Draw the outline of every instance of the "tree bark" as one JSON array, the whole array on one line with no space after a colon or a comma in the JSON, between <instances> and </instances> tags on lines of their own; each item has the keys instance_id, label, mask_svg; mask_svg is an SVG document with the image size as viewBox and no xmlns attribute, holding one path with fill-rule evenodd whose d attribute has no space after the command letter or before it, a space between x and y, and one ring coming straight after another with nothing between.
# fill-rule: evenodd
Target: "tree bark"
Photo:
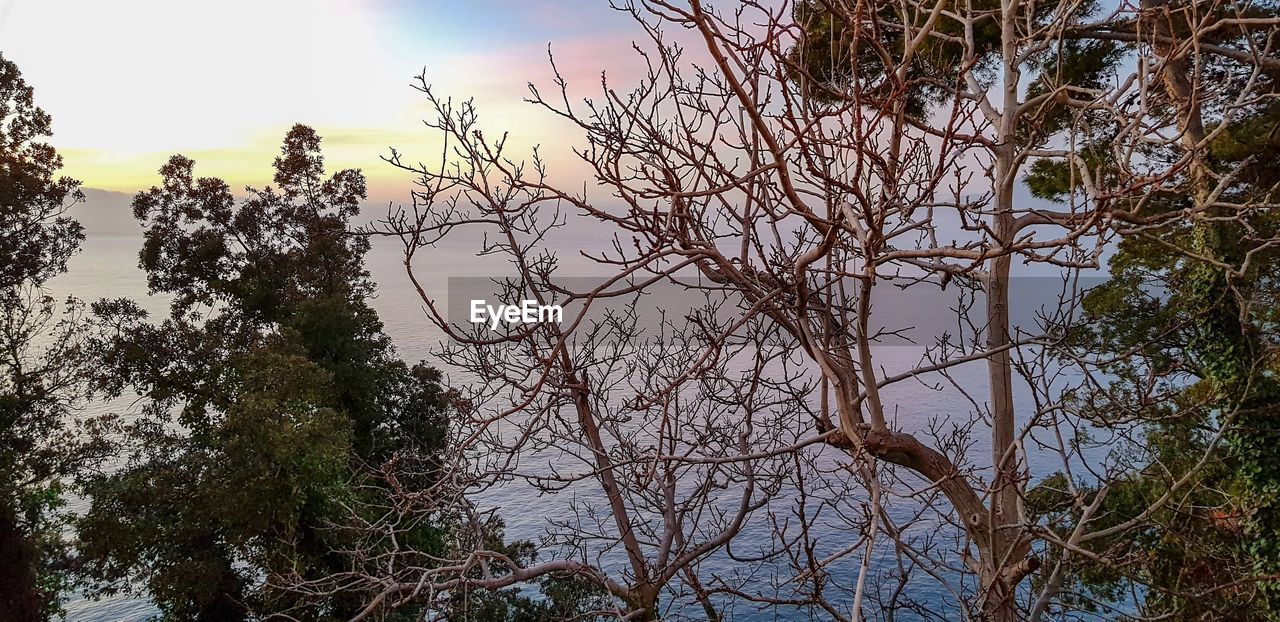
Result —
<instances>
[{"instance_id":1,"label":"tree bark","mask_svg":"<svg viewBox=\"0 0 1280 622\"><path fill-rule=\"evenodd\" d=\"M43 622L46 618L47 595L40 589L36 570L38 554L34 545L20 527L13 509L5 506L0 512L0 609L4 620L14 622Z\"/></svg>"}]
</instances>

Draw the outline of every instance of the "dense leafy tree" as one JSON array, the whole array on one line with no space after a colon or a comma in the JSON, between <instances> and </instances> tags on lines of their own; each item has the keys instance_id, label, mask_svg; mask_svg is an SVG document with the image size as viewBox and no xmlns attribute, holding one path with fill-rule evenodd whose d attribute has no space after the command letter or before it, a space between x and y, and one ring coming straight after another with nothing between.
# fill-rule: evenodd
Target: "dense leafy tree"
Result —
<instances>
[{"instance_id":1,"label":"dense leafy tree","mask_svg":"<svg viewBox=\"0 0 1280 622\"><path fill-rule=\"evenodd\" d=\"M78 181L57 175L63 164L61 156L49 145L39 140L51 135L51 117L34 104L34 91L24 80L15 64L0 55L0 171L4 175L0 190L0 244L6 260L0 266L0 285L7 295L14 295L14 289L26 285L40 286L52 277L65 271L68 259L76 252L83 237L81 226L67 215L68 201L79 200Z\"/></svg>"},{"instance_id":2,"label":"dense leafy tree","mask_svg":"<svg viewBox=\"0 0 1280 622\"><path fill-rule=\"evenodd\" d=\"M1115 524L1132 518L1189 473L1199 483L1155 516L1141 538L1108 541L1100 546L1128 548L1135 563L1123 572L1098 568L1081 570L1082 583L1115 595L1122 579L1132 575L1149 587L1144 608L1151 615L1175 612L1198 619L1276 619L1280 612L1276 589L1280 555L1276 534L1280 526L1280 465L1273 450L1280 440L1275 421L1280 414L1278 305L1277 254L1258 240L1280 231L1280 220L1274 212L1258 212L1241 222L1227 219L1186 222L1125 240L1110 264L1111 280L1091 292L1085 303L1093 324L1082 344L1110 360L1102 368L1116 379L1106 402L1092 404L1100 423L1134 415L1145 420L1145 454L1135 457L1133 476L1119 483L1106 498L1106 520ZM1237 188L1233 200L1274 202L1272 186L1249 183ZM1275 159L1246 169L1259 178L1275 175ZM1214 165L1223 169L1240 165L1215 147ZM1151 401L1152 386L1169 398ZM1276 136L1274 129L1246 140ZM1198 461L1207 452L1214 457L1207 465ZM1221 142L1242 140L1231 132Z\"/></svg>"},{"instance_id":3,"label":"dense leafy tree","mask_svg":"<svg viewBox=\"0 0 1280 622\"><path fill-rule=\"evenodd\" d=\"M97 453L91 434L71 422L84 388L81 344L85 332L76 303L60 309L44 287L49 279L64 272L83 237L80 225L65 214L70 205L81 198L76 180L57 175L63 164L60 155L41 139L50 135L50 117L33 103L33 89L25 83L16 65L0 55L0 611L5 619L20 622L45 619L55 612L63 575L57 568L65 551L58 512L64 480Z\"/></svg>"},{"instance_id":4,"label":"dense leafy tree","mask_svg":"<svg viewBox=\"0 0 1280 622\"><path fill-rule=\"evenodd\" d=\"M845 86L852 81L879 85L877 90L859 92L859 101L872 107L901 106L905 114L924 117L948 101L949 94L965 89L962 68L972 61L985 87L994 80L996 60L1001 46L1000 1L984 0L962 3L944 3L933 30L937 34L922 41L907 67L886 66L886 62L894 62L905 45L904 32L918 32L934 17L926 11L906 11L909 17L904 21L903 7L890 3L879 3L865 13L818 0L804 0L794 4L793 14L802 34L791 51L792 77L808 96L821 101L843 101L849 98ZM1109 75L1120 56L1120 47L1110 41L1064 40L1052 43L1026 60L1037 77L1027 90L1028 99L1063 84L1089 89ZM1038 143L1061 131L1069 114L1067 107L1052 101L1036 127L1022 128L1025 140ZM1053 3L1016 3L1019 19L1040 26L1062 17ZM1098 12L1098 2L1080 2L1069 15L1073 23L1084 23ZM965 26L951 11L974 15L972 47L965 45ZM892 76L902 70L901 84ZM905 88L906 97L897 96L900 88Z\"/></svg>"},{"instance_id":5,"label":"dense leafy tree","mask_svg":"<svg viewBox=\"0 0 1280 622\"><path fill-rule=\"evenodd\" d=\"M1077 334L1077 355L1096 356L1112 385L1073 404L1103 429L1145 420L1143 438L1128 475L1109 483L1104 505L1088 524L1091 531L1132 521L1156 505L1139 534L1127 529L1091 544L1100 559L1123 559L1124 565L1108 565L1086 559L1072 564L1076 606L1140 602L1144 614L1182 619L1280 619L1280 461L1274 448L1280 444L1280 404L1277 257L1272 241L1280 228L1276 210L1280 124L1275 65L1253 62L1251 54L1275 54L1257 43L1273 40L1276 2L1150 1L1124 19L1106 15L1110 5L1088 2L1077 4L1059 39L1027 51L1021 101L1036 102L1037 114L1013 132L1019 148L1051 145L1069 129L1076 159L1032 158L1023 181L1042 201L1082 201L1081 168L1089 170L1096 188L1124 175L1111 148L1127 130L1100 108L1072 108L1052 92L1101 92L1119 67L1141 54L1166 58L1145 104L1153 118L1169 119L1169 134L1182 136L1180 143L1156 145L1135 157L1152 171L1172 171L1171 191L1110 197L1111 205L1141 217L1184 212L1187 218L1152 219L1157 225L1123 228L1118 253L1109 259L1110 280L1086 297L1089 327ZM882 84L879 98L861 89L857 103L925 118L957 93L975 92L960 69L969 62L978 70L980 91L999 82L986 68L999 52L1001 3L978 1L956 13L974 17L968 32L947 3L918 5L855 5L859 13L835 10L841 3L814 1L794 5L802 33L791 55L792 72L811 99L847 104L846 85L853 80ZM1079 506L1060 473L1041 482L1027 495L1034 517L1071 533ZM1051 3L1013 3L1029 31L1044 26L1043 18L1065 19ZM933 20L932 33L905 65L896 65L909 33L919 33ZM1184 476L1197 480L1168 504L1154 503ZM1227 113L1232 117L1221 132L1215 131ZM1176 166L1190 152L1191 166Z\"/></svg>"},{"instance_id":6,"label":"dense leafy tree","mask_svg":"<svg viewBox=\"0 0 1280 622\"><path fill-rule=\"evenodd\" d=\"M1144 613L1194 619L1280 619L1280 462L1274 449L1280 441L1280 379L1277 268L1280 257L1266 240L1280 234L1280 215L1273 209L1243 209L1239 206L1274 206L1280 173L1280 106L1275 102L1276 75L1256 74L1223 58L1207 56L1202 70L1216 87L1218 97L1229 99L1247 87L1269 94L1243 110L1244 118L1216 133L1217 111L1180 102L1174 93L1158 105L1180 108L1186 134L1193 140L1207 140L1208 149L1180 179L1183 191L1141 198L1145 212L1184 210L1198 217L1172 220L1158 228L1139 228L1121 241L1119 253L1109 261L1110 280L1085 299L1091 328L1081 333L1082 347L1103 357L1102 369L1116 379L1105 400L1089 401L1099 424L1135 417L1146 421L1144 451L1133 458L1133 472L1107 495L1102 522L1119 523L1132 519L1180 479L1193 476L1198 483L1154 515L1140 537L1112 538L1094 546L1126 552L1132 564L1125 568L1077 567L1078 586L1120 600L1125 579L1135 578L1144 587ZM1041 160L1026 180L1035 194L1047 199L1063 199L1074 189L1066 165L1061 161ZM1101 175L1111 166L1099 141L1082 149L1083 155ZM1208 44L1241 47L1249 45L1240 30L1213 34ZM1055 507L1053 490L1063 489L1051 480L1042 484L1035 498L1046 509ZM1272 2L1248 6L1251 19L1274 19L1278 10ZM1174 18L1170 31L1176 37L1188 26ZM1204 209L1210 188L1216 188L1215 207ZM1155 150L1146 156L1155 160L1172 156ZM1215 10L1236 10L1225 4Z\"/></svg>"},{"instance_id":7,"label":"dense leafy tree","mask_svg":"<svg viewBox=\"0 0 1280 622\"><path fill-rule=\"evenodd\" d=\"M309 127L293 127L275 163L275 188L251 189L238 201L223 180L193 177L193 161L176 155L161 170L163 184L135 196L134 213L147 229L141 260L152 292L173 297L168 318L154 324L132 300L102 301L94 310L114 331L101 345L105 389L114 394L132 389L146 398L141 417L128 429L128 461L120 470L88 481L93 507L79 524L85 572L113 589L139 580L169 620L232 620L286 610L303 619L345 619L353 605L340 594L306 600L271 585L322 576L341 565L342 529L369 469L393 461L407 472L425 474L442 442L450 398L434 368L399 361L368 300L374 287L362 265L369 241L349 233L348 226L366 192L361 173L348 169L325 178L319 138ZM424 551L437 547L437 529L426 523L413 534Z\"/></svg>"}]
</instances>

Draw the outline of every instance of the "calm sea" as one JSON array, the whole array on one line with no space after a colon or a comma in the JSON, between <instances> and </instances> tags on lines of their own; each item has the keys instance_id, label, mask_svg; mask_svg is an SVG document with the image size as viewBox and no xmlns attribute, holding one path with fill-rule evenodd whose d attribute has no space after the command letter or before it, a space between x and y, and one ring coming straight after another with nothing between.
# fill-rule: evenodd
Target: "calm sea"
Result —
<instances>
[{"instance_id":1,"label":"calm sea","mask_svg":"<svg viewBox=\"0 0 1280 622\"><path fill-rule=\"evenodd\" d=\"M157 315L165 313L165 300L148 298L144 275L136 266L140 237L135 234L90 234L67 274L50 284L56 295L74 295L85 300L122 297L143 301L145 307ZM387 239L376 244L368 259L368 266L380 289L372 302L405 360L431 359L431 352L442 336L425 317L420 299L405 274L401 249ZM886 397L886 403L904 427L918 427L933 418L964 417L973 407L958 391L908 382L897 385ZM509 487L491 493L482 501L500 508L508 524L508 537L536 539L548 525L547 520L567 513L567 499L557 495L537 495L526 489ZM464 249L439 249L430 252L415 264L429 291L444 293L450 276L485 276L499 273L503 266L480 259ZM66 605L71 622L141 622L158 613L147 601L123 597L94 601L73 596ZM893 347L879 353L889 374L919 362L920 349L912 347ZM732 617L738 620L811 619L811 615L793 616L739 609ZM956 378L979 388L985 381L982 367L967 366L957 371ZM90 410L125 412L137 407L127 402L93 406ZM718 572L732 572L733 561L712 561L702 569ZM780 498L770 504L770 509L785 514L794 506L791 498ZM926 601L941 599L934 586L923 589L915 598ZM567 249L566 255L574 255L586 242ZM466 378L454 374L450 382L466 382ZM1052 469L1052 465L1033 466L1033 470ZM973 452L986 452L979 441ZM833 580L854 580L852 575ZM73 507L83 507L83 501L77 501ZM763 532L754 536L768 538Z\"/></svg>"},{"instance_id":2,"label":"calm sea","mask_svg":"<svg viewBox=\"0 0 1280 622\"><path fill-rule=\"evenodd\" d=\"M148 296L145 273L137 267L141 234L96 234L89 232L79 254L70 263L68 272L50 282L50 288L58 299L70 295L88 301L104 298L130 298L138 301L155 317L163 317L167 310L167 302L164 298ZM368 267L379 284L379 293L372 301L403 359L413 361L430 357L430 348L440 341L440 334L423 314L420 299L405 273L400 249L388 240L378 244L368 258ZM159 613L148 601L125 597L115 597L96 601L73 596L66 605L67 619L72 622L140 622ZM448 275L483 275L478 267L485 264L462 253L437 253L432 256L429 270L422 271L430 289L442 292ZM126 399L104 404L91 405L86 409L88 414L107 412L125 413L136 412L137 406ZM84 507L83 499L71 502L73 511Z\"/></svg>"}]
</instances>

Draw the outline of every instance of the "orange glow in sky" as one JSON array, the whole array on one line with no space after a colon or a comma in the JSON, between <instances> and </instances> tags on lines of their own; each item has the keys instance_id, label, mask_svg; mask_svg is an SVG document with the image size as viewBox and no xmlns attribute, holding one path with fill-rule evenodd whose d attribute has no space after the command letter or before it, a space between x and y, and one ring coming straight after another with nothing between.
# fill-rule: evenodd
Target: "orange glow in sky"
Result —
<instances>
[{"instance_id":1,"label":"orange glow in sky","mask_svg":"<svg viewBox=\"0 0 1280 622\"><path fill-rule=\"evenodd\" d=\"M361 168L369 178L374 198L405 196L412 178L378 160L394 146L419 161L439 160L439 139L420 123L428 114L421 95L409 86L425 66L436 89L456 99L477 98L485 128L512 132L511 144L519 150L540 142L565 171L575 169L565 145L550 144L569 135L563 122L523 102L528 81L550 84L545 47L554 40L562 68L586 88L597 84L603 58L628 55L627 41L602 32L597 24L565 32L561 3L533 3L397 2L393 0L227 0L199 2L164 0L0 0L0 51L16 63L36 93L37 103L53 116L54 144L64 156L66 173L83 181L84 187L133 192L158 182L157 169L171 154L181 153L197 160L197 174L223 177L234 187L265 184L285 130L294 123L312 124L323 136L328 168ZM507 13L512 29L487 31L482 26ZM610 19L602 3L594 3L595 19Z\"/></svg>"}]
</instances>

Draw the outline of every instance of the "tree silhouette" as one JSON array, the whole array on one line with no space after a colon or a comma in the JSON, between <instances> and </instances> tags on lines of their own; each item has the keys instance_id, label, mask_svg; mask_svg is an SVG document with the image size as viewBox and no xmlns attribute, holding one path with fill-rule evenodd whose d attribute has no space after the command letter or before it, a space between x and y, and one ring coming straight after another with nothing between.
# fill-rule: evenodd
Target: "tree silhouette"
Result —
<instances>
[{"instance_id":1,"label":"tree silhouette","mask_svg":"<svg viewBox=\"0 0 1280 622\"><path fill-rule=\"evenodd\" d=\"M348 225L366 194L361 173L348 169L325 178L317 133L301 124L289 131L275 165L275 188L252 189L239 201L222 180L194 177L192 160L176 155L161 170L163 184L135 196L134 213L147 229L140 259L152 291L173 296L169 317L151 324L136 304L129 300L101 301L94 309L115 332L100 344L104 389L115 395L131 389L146 398L143 416L128 429L125 467L86 484L93 505L79 525L85 571L111 589L115 582L138 578L165 615L178 619L231 620L284 611L305 619L342 619L350 611L342 593L301 603L271 588L273 581L333 570L351 504L368 490L369 469L389 469L407 480L427 478L445 429L449 398L436 371L421 364L411 367L398 360L374 311L365 302L375 288L363 266L368 240L348 233ZM437 545L438 529L425 522L408 537L429 551Z\"/></svg>"},{"instance_id":2,"label":"tree silhouette","mask_svg":"<svg viewBox=\"0 0 1280 622\"><path fill-rule=\"evenodd\" d=\"M64 480L94 456L99 447L70 421L83 395L85 363L81 346L85 335L78 305L72 302L61 310L45 289L46 281L64 272L69 258L76 252L83 237L80 225L65 214L72 203L81 199L77 180L58 176L63 161L54 148L40 140L51 135L50 117L34 104L33 89L25 83L16 65L0 55L0 610L6 619L22 622L47 619L57 611L57 598L67 576L59 568L65 552L58 512Z\"/></svg>"}]
</instances>

